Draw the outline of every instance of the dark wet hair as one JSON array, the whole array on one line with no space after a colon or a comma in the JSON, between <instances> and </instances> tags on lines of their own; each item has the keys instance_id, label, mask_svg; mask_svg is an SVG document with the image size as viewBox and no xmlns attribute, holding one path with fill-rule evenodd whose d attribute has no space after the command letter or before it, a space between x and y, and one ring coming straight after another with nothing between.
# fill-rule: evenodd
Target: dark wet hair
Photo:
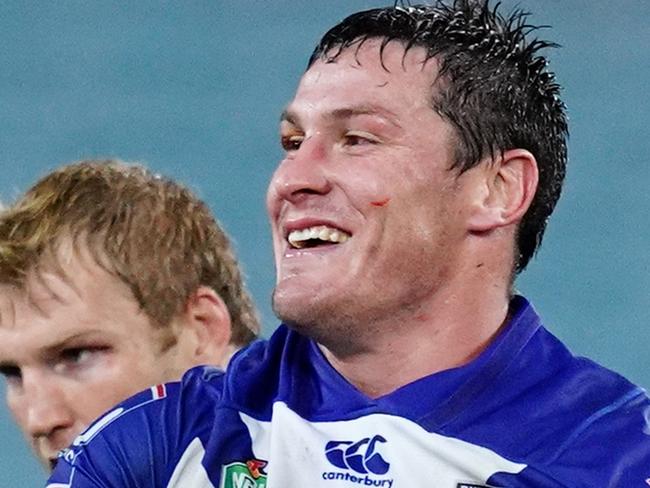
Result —
<instances>
[{"instance_id":1,"label":"dark wet hair","mask_svg":"<svg viewBox=\"0 0 650 488\"><path fill-rule=\"evenodd\" d=\"M368 39L381 39L380 54L390 41L402 42L406 51L413 47L423 47L427 52L427 59L435 57L439 64L439 71L432 94L432 108L455 127L458 139L454 167L463 172L477 165L487 156L492 157L509 149L520 148L530 151L536 158L539 170L539 185L531 205L519 226L517 238L516 272L523 270L540 245L547 222L559 198L566 168L568 130L564 104L559 97L560 89L539 50L557 45L529 35L540 27L527 24L528 13L517 9L505 16L499 10L499 3L492 7L489 0L455 0L450 3L437 0L433 5L395 6L359 12L349 16L325 34L309 59L308 68L317 60L332 62L347 48L359 49Z\"/></svg>"}]
</instances>

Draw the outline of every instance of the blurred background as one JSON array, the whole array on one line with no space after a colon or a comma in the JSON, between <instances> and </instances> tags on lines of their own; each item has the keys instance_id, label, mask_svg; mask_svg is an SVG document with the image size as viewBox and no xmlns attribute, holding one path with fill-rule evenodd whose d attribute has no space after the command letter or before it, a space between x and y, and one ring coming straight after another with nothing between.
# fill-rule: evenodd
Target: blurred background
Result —
<instances>
[{"instance_id":1,"label":"blurred background","mask_svg":"<svg viewBox=\"0 0 650 488\"><path fill-rule=\"evenodd\" d=\"M267 3L260 0L124 1L78 1L47 2L7 0L0 3L0 201L10 202L38 178L59 164L89 157L113 157L144 162L152 168L186 183L208 202L233 239L261 313L266 336L277 326L269 304L274 278L270 238L264 207L265 187L281 154L277 133L280 112L290 99L314 44L325 30L351 12L386 4L368 0L276 0ZM547 54L562 86L571 119L570 164L563 197L549 226L541 252L518 281L518 288L532 299L549 328L579 353L617 370L643 386L650 387L650 223L650 162L650 129L648 82L650 78L650 2L637 0L522 0L501 2L506 11L517 5L533 13L531 22L553 26L538 34L564 46ZM46 480L2 403L0 407L0 487L39 486Z\"/></svg>"}]
</instances>

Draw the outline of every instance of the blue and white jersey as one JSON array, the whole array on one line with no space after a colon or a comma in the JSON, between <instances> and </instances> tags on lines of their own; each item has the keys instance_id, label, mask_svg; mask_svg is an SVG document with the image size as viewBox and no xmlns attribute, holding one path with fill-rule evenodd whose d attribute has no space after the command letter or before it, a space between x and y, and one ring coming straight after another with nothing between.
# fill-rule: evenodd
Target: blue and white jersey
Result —
<instances>
[{"instance_id":1,"label":"blue and white jersey","mask_svg":"<svg viewBox=\"0 0 650 488\"><path fill-rule=\"evenodd\" d=\"M650 486L650 401L645 392L620 376L585 359L575 357L541 325L538 316L525 299L516 297L511 304L512 320L480 356L467 365L429 375L377 399L368 398L337 373L312 341L281 326L268 342L257 342L235 356L226 374L209 367L193 368L180 382L155 387L128 400L93 424L61 458L48 487L285 488L343 488L366 487L397 488L561 487L582 488Z\"/></svg>"}]
</instances>

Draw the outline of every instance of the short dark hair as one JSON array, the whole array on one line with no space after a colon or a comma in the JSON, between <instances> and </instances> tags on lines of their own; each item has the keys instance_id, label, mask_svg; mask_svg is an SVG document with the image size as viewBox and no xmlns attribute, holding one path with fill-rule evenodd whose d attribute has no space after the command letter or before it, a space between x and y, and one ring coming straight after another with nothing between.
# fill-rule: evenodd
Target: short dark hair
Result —
<instances>
[{"instance_id":1,"label":"short dark hair","mask_svg":"<svg viewBox=\"0 0 650 488\"><path fill-rule=\"evenodd\" d=\"M380 54L390 41L402 42L406 51L413 47L423 47L427 52L427 59L435 58L440 66L431 100L432 108L454 126L458 139L453 167L462 172L478 165L482 159L515 148L527 149L536 157L539 170L539 186L530 207L519 225L517 236L516 272L522 271L540 246L547 221L559 198L566 170L568 131L565 106L559 97L560 88L553 73L547 69L547 60L539 52L542 48L557 47L554 43L530 37L530 33L540 28L527 23L528 13L517 9L505 16L499 11L499 3L492 7L489 0L454 0L449 3L438 0L433 5L396 6L363 11L350 15L324 35L309 59L308 68L317 60L332 62L346 49L354 47L358 50L368 39L381 39Z\"/></svg>"}]
</instances>

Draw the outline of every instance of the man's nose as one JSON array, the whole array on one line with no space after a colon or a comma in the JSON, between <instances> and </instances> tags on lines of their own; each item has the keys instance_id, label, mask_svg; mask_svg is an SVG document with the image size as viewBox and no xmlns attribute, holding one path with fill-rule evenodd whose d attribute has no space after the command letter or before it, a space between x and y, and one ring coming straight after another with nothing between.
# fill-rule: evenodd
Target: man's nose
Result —
<instances>
[{"instance_id":1,"label":"man's nose","mask_svg":"<svg viewBox=\"0 0 650 488\"><path fill-rule=\"evenodd\" d=\"M65 394L57 380L39 372L23 372L23 399L22 406L24 410L24 429L29 436L33 438L49 437L55 435L60 436L62 432L71 427L74 423L71 406L67 403Z\"/></svg>"},{"instance_id":2,"label":"man's nose","mask_svg":"<svg viewBox=\"0 0 650 488\"><path fill-rule=\"evenodd\" d=\"M328 152L321 138L316 135L305 139L299 148L291 152L280 164L276 170L271 182L271 189L273 193L282 199L295 203L309 195L319 195L326 194L331 188L331 183L328 177Z\"/></svg>"}]
</instances>

